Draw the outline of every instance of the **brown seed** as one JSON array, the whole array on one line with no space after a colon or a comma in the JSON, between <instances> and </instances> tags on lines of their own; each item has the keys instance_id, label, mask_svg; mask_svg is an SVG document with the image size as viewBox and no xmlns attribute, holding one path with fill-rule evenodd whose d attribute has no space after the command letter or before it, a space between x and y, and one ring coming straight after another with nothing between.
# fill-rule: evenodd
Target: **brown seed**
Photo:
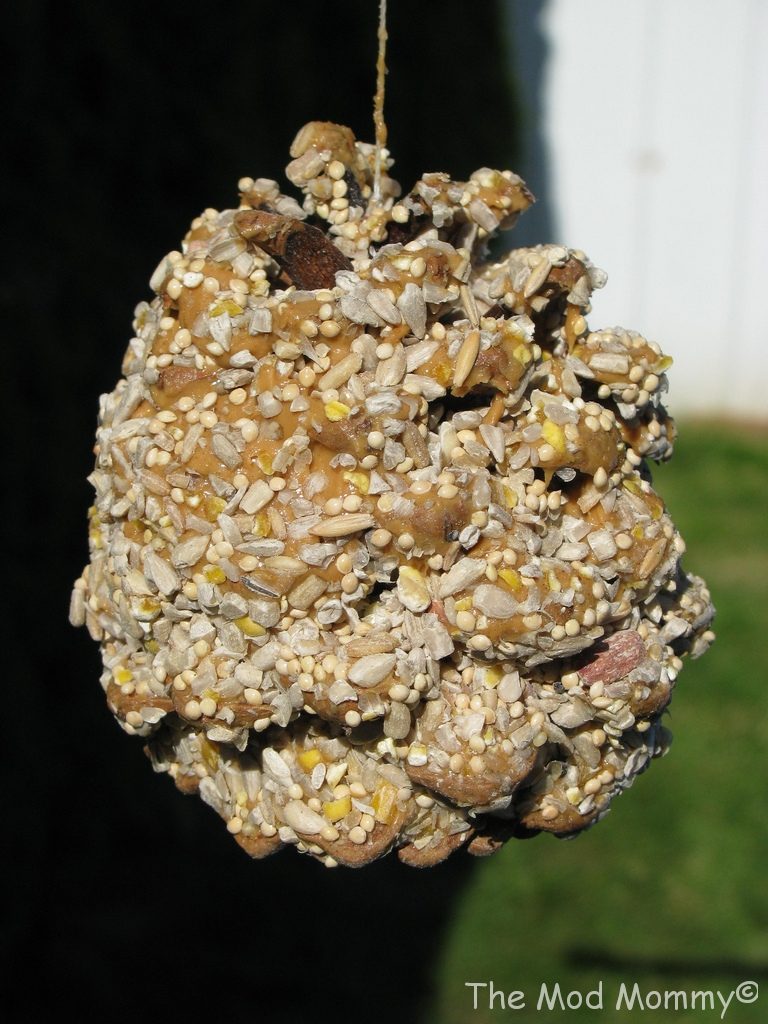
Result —
<instances>
[{"instance_id":1,"label":"brown seed","mask_svg":"<svg viewBox=\"0 0 768 1024\"><path fill-rule=\"evenodd\" d=\"M402 441L408 455L413 459L414 463L417 468L423 468L429 465L431 460L428 448L425 440L420 433L417 426L413 422L409 421L405 425L402 436Z\"/></svg>"},{"instance_id":2,"label":"brown seed","mask_svg":"<svg viewBox=\"0 0 768 1024\"><path fill-rule=\"evenodd\" d=\"M294 587L287 595L288 603L293 607L301 610L305 610L309 609L316 599L324 593L327 587L327 583L319 577L313 574L308 576Z\"/></svg>"},{"instance_id":3,"label":"brown seed","mask_svg":"<svg viewBox=\"0 0 768 1024\"><path fill-rule=\"evenodd\" d=\"M473 293L468 285L462 284L460 288L461 301L472 327L478 327L480 320L479 310Z\"/></svg>"},{"instance_id":4,"label":"brown seed","mask_svg":"<svg viewBox=\"0 0 768 1024\"><path fill-rule=\"evenodd\" d=\"M331 517L311 528L310 532L316 536L327 537L338 537L368 529L375 525L375 520L371 515L364 513L356 513Z\"/></svg>"},{"instance_id":5,"label":"brown seed","mask_svg":"<svg viewBox=\"0 0 768 1024\"><path fill-rule=\"evenodd\" d=\"M236 230L246 239L253 242L275 259L289 279L299 288L311 290L334 287L336 273L341 270L351 270L351 263L322 231L299 220L260 210L242 210L235 214L234 223Z\"/></svg>"},{"instance_id":6,"label":"brown seed","mask_svg":"<svg viewBox=\"0 0 768 1024\"><path fill-rule=\"evenodd\" d=\"M543 258L531 272L524 288L524 297L529 298L535 294L543 285L552 270L552 265L548 259Z\"/></svg>"},{"instance_id":7,"label":"brown seed","mask_svg":"<svg viewBox=\"0 0 768 1024\"><path fill-rule=\"evenodd\" d=\"M362 364L362 358L358 353L352 352L345 356L338 362L333 365L320 378L317 383L318 390L328 390L337 388L348 381L351 376L359 370Z\"/></svg>"},{"instance_id":8,"label":"brown seed","mask_svg":"<svg viewBox=\"0 0 768 1024\"><path fill-rule=\"evenodd\" d=\"M459 351L455 365L453 387L461 387L467 379L476 362L480 346L480 334L478 330L473 330L468 334Z\"/></svg>"},{"instance_id":9,"label":"brown seed","mask_svg":"<svg viewBox=\"0 0 768 1024\"><path fill-rule=\"evenodd\" d=\"M587 663L578 669L581 679L588 685L598 682L611 683L623 678L643 661L647 656L646 646L639 634L633 630L623 630L609 636L599 644L597 650Z\"/></svg>"}]
</instances>

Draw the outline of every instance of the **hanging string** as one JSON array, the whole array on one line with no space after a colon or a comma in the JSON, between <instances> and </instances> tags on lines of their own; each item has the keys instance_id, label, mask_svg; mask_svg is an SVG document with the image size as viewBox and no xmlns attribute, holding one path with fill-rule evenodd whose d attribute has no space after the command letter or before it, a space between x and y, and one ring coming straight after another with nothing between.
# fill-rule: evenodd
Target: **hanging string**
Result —
<instances>
[{"instance_id":1,"label":"hanging string","mask_svg":"<svg viewBox=\"0 0 768 1024\"><path fill-rule=\"evenodd\" d=\"M381 179L383 155L387 140L387 130L384 117L385 79L387 71L385 60L387 36L386 24L387 8L387 0L379 0L378 47L376 92L374 98L374 105L373 114L375 133L375 153L373 198L374 202L381 202Z\"/></svg>"}]
</instances>

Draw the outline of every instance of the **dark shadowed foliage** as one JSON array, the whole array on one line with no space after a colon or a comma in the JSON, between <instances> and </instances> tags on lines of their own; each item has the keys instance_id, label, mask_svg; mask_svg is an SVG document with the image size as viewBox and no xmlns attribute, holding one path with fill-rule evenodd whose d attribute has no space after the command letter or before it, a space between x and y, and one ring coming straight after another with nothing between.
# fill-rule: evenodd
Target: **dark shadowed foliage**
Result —
<instances>
[{"instance_id":1,"label":"dark shadowed foliage","mask_svg":"<svg viewBox=\"0 0 768 1024\"><path fill-rule=\"evenodd\" d=\"M3 960L15 981L2 1003L5 1021L51 1020L66 1011L94 1020L296 1021L309 1006L316 1024L360 1011L369 1020L413 1020L429 993L429 979L444 923L472 865L461 859L421 874L390 859L360 873L327 871L289 852L261 864L249 862L210 811L153 775L137 741L124 736L111 719L100 691L97 646L66 623L69 587L86 559L86 516L97 396L116 382L135 303L149 296L147 281L160 256L177 245L191 218L205 207L234 205L240 175L281 177L293 135L304 122L317 118L347 123L363 138L372 138L376 4L351 0L320 3L97 3L29 1L5 12L3 57L13 83L7 93L4 238L10 265L0 282L12 387L6 395L14 428L5 436L6 480L12 484L5 508L10 553L15 615L4 668L14 711L6 717L8 781L6 876L14 880L6 902ZM513 167L519 150L499 3L391 1L387 111L397 176L406 188L424 170L444 169L459 177L481 165Z\"/></svg>"}]
</instances>

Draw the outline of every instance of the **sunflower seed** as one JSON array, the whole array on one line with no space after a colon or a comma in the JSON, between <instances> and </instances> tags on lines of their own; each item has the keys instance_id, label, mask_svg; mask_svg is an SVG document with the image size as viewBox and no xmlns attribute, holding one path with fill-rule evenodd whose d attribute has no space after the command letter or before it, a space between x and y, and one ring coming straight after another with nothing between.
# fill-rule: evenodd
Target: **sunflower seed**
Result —
<instances>
[{"instance_id":1,"label":"sunflower seed","mask_svg":"<svg viewBox=\"0 0 768 1024\"><path fill-rule=\"evenodd\" d=\"M112 417L112 425L116 427L121 424L129 418L141 402L147 395L147 391L145 387L144 382L139 379L132 379L123 390Z\"/></svg>"},{"instance_id":2,"label":"sunflower seed","mask_svg":"<svg viewBox=\"0 0 768 1024\"><path fill-rule=\"evenodd\" d=\"M142 470L137 473L138 480L144 487L148 491L152 494L160 496L167 496L171 489L163 477L146 470Z\"/></svg>"},{"instance_id":3,"label":"sunflower seed","mask_svg":"<svg viewBox=\"0 0 768 1024\"><path fill-rule=\"evenodd\" d=\"M304 544L298 551L298 556L309 565L321 567L327 565L330 560L338 554L337 544L329 543Z\"/></svg>"},{"instance_id":4,"label":"sunflower seed","mask_svg":"<svg viewBox=\"0 0 768 1024\"><path fill-rule=\"evenodd\" d=\"M196 422L189 430L185 436L182 445L180 453L180 461L185 464L190 460L205 429L202 424Z\"/></svg>"},{"instance_id":5,"label":"sunflower seed","mask_svg":"<svg viewBox=\"0 0 768 1024\"><path fill-rule=\"evenodd\" d=\"M395 305L382 289L371 289L366 296L366 300L368 304L379 317L387 323L393 325L399 325L402 321L402 317L400 312Z\"/></svg>"},{"instance_id":6,"label":"sunflower seed","mask_svg":"<svg viewBox=\"0 0 768 1024\"><path fill-rule=\"evenodd\" d=\"M221 315L209 318L208 325L211 336L226 352L230 348L232 333L232 326L230 316L226 313L222 313Z\"/></svg>"},{"instance_id":7,"label":"sunflower seed","mask_svg":"<svg viewBox=\"0 0 768 1024\"><path fill-rule=\"evenodd\" d=\"M488 447L496 462L502 462L505 452L505 434L502 428L495 425L482 423L479 428L479 431L483 440Z\"/></svg>"},{"instance_id":8,"label":"sunflower seed","mask_svg":"<svg viewBox=\"0 0 768 1024\"><path fill-rule=\"evenodd\" d=\"M213 433L211 441L211 446L214 453L219 460L225 464L228 468L233 469L240 465L242 461L240 454L230 440L220 433Z\"/></svg>"},{"instance_id":9,"label":"sunflower seed","mask_svg":"<svg viewBox=\"0 0 768 1024\"><path fill-rule=\"evenodd\" d=\"M557 557L565 561L575 561L583 559L589 552L589 547L581 543L566 543L561 545L557 551Z\"/></svg>"},{"instance_id":10,"label":"sunflower seed","mask_svg":"<svg viewBox=\"0 0 768 1024\"><path fill-rule=\"evenodd\" d=\"M576 728L592 719L594 714L587 704L580 700L572 698L551 714L552 721L557 725L563 728Z\"/></svg>"},{"instance_id":11,"label":"sunflower seed","mask_svg":"<svg viewBox=\"0 0 768 1024\"><path fill-rule=\"evenodd\" d=\"M244 598L238 594L230 593L223 598L219 607L219 611L225 619L232 620L248 615L248 605Z\"/></svg>"},{"instance_id":12,"label":"sunflower seed","mask_svg":"<svg viewBox=\"0 0 768 1024\"><path fill-rule=\"evenodd\" d=\"M647 551L639 567L637 574L639 579L643 580L650 576L661 560L666 544L666 540L662 537L655 541L653 545Z\"/></svg>"},{"instance_id":13,"label":"sunflower seed","mask_svg":"<svg viewBox=\"0 0 768 1024\"><path fill-rule=\"evenodd\" d=\"M606 352L596 352L590 356L588 360L590 368L595 371L609 373L624 376L629 372L629 361L628 356Z\"/></svg>"},{"instance_id":14,"label":"sunflower seed","mask_svg":"<svg viewBox=\"0 0 768 1024\"><path fill-rule=\"evenodd\" d=\"M159 294L166 281L173 272L174 266L166 255L161 261L156 268L151 277L149 283L151 289Z\"/></svg>"},{"instance_id":15,"label":"sunflower seed","mask_svg":"<svg viewBox=\"0 0 768 1024\"><path fill-rule=\"evenodd\" d=\"M250 485L250 486L241 499L239 507L244 512L248 514L253 514L259 511L267 505L274 498L274 493L265 481L259 480Z\"/></svg>"},{"instance_id":16,"label":"sunflower seed","mask_svg":"<svg viewBox=\"0 0 768 1024\"><path fill-rule=\"evenodd\" d=\"M347 701L357 701L357 691L344 680L336 680L328 689L328 696L332 703L337 705Z\"/></svg>"},{"instance_id":17,"label":"sunflower seed","mask_svg":"<svg viewBox=\"0 0 768 1024\"><path fill-rule=\"evenodd\" d=\"M289 826L299 833L312 835L321 832L327 823L323 817L299 800L288 801L283 811L284 819Z\"/></svg>"},{"instance_id":18,"label":"sunflower seed","mask_svg":"<svg viewBox=\"0 0 768 1024\"><path fill-rule=\"evenodd\" d=\"M376 685L392 672L396 662L396 657L393 653L367 655L353 664L348 672L348 677L352 683L364 687Z\"/></svg>"},{"instance_id":19,"label":"sunflower seed","mask_svg":"<svg viewBox=\"0 0 768 1024\"><path fill-rule=\"evenodd\" d=\"M411 373L430 360L439 347L438 342L431 340L426 340L410 346L406 350L406 359L407 371Z\"/></svg>"},{"instance_id":20,"label":"sunflower seed","mask_svg":"<svg viewBox=\"0 0 768 1024\"><path fill-rule=\"evenodd\" d=\"M512 672L504 675L498 685L497 691L499 696L508 703L512 703L518 700L521 696L524 689L524 685L520 677L519 672Z\"/></svg>"},{"instance_id":21,"label":"sunflower seed","mask_svg":"<svg viewBox=\"0 0 768 1024\"><path fill-rule=\"evenodd\" d=\"M473 595L473 605L481 612L489 617L499 619L508 618L515 614L519 606L519 602L508 592L499 587L489 584L484 584L477 587Z\"/></svg>"},{"instance_id":22,"label":"sunflower seed","mask_svg":"<svg viewBox=\"0 0 768 1024\"><path fill-rule=\"evenodd\" d=\"M588 535L587 541L598 561L604 561L610 559L616 554L617 550L613 535L607 530L602 530L594 531Z\"/></svg>"},{"instance_id":23,"label":"sunflower seed","mask_svg":"<svg viewBox=\"0 0 768 1024\"><path fill-rule=\"evenodd\" d=\"M248 331L252 335L259 333L270 333L272 329L272 313L267 307L258 307L252 310L250 320Z\"/></svg>"},{"instance_id":24,"label":"sunflower seed","mask_svg":"<svg viewBox=\"0 0 768 1024\"><path fill-rule=\"evenodd\" d=\"M485 575L486 567L485 560L466 557L459 560L452 567L442 578L439 583L439 597L444 598L450 596L476 582Z\"/></svg>"},{"instance_id":25,"label":"sunflower seed","mask_svg":"<svg viewBox=\"0 0 768 1024\"><path fill-rule=\"evenodd\" d=\"M174 566L178 568L191 566L197 563L208 547L210 540L208 535L191 537L177 545L172 554L171 559Z\"/></svg>"},{"instance_id":26,"label":"sunflower seed","mask_svg":"<svg viewBox=\"0 0 768 1024\"><path fill-rule=\"evenodd\" d=\"M468 206L468 211L475 222L488 233L492 233L496 231L498 224L497 218L485 202L478 198L474 198Z\"/></svg>"},{"instance_id":27,"label":"sunflower seed","mask_svg":"<svg viewBox=\"0 0 768 1024\"><path fill-rule=\"evenodd\" d=\"M175 571L167 562L152 551L147 551L144 557L145 569L161 593L168 596L178 589L180 585L179 577Z\"/></svg>"},{"instance_id":28,"label":"sunflower seed","mask_svg":"<svg viewBox=\"0 0 768 1024\"><path fill-rule=\"evenodd\" d=\"M289 768L283 759L275 749L267 746L262 753L262 760L264 769L268 775L281 786L288 787L292 786L293 780Z\"/></svg>"},{"instance_id":29,"label":"sunflower seed","mask_svg":"<svg viewBox=\"0 0 768 1024\"><path fill-rule=\"evenodd\" d=\"M437 661L451 654L454 649L454 644L446 628L439 623L432 626L426 627L423 631L424 644L428 651L431 658Z\"/></svg>"},{"instance_id":30,"label":"sunflower seed","mask_svg":"<svg viewBox=\"0 0 768 1024\"><path fill-rule=\"evenodd\" d=\"M344 316L354 323L381 327L381 320L371 307L366 300L358 295L350 294L342 296L339 302L340 309Z\"/></svg>"},{"instance_id":31,"label":"sunflower seed","mask_svg":"<svg viewBox=\"0 0 768 1024\"><path fill-rule=\"evenodd\" d=\"M392 702L385 717L383 725L383 730L385 735L394 739L404 739L409 733L411 726L411 716L409 710L404 704L396 702Z\"/></svg>"},{"instance_id":32,"label":"sunflower seed","mask_svg":"<svg viewBox=\"0 0 768 1024\"><path fill-rule=\"evenodd\" d=\"M266 419L270 419L279 415L282 410L282 404L270 391L264 391L259 394L257 400L257 405L262 416Z\"/></svg>"},{"instance_id":33,"label":"sunflower seed","mask_svg":"<svg viewBox=\"0 0 768 1024\"><path fill-rule=\"evenodd\" d=\"M416 337L420 339L424 337L426 330L426 305L422 291L418 286L408 282L399 298L397 304L406 322Z\"/></svg>"},{"instance_id":34,"label":"sunflower seed","mask_svg":"<svg viewBox=\"0 0 768 1024\"><path fill-rule=\"evenodd\" d=\"M461 739L467 741L474 735L480 734L486 724L485 714L479 713L471 713L473 714L460 715L456 720L454 724L454 730L457 736Z\"/></svg>"},{"instance_id":35,"label":"sunflower seed","mask_svg":"<svg viewBox=\"0 0 768 1024\"><path fill-rule=\"evenodd\" d=\"M589 301L591 290L591 284L588 276L586 274L581 276L567 296L567 301L578 306L586 306Z\"/></svg>"},{"instance_id":36,"label":"sunflower seed","mask_svg":"<svg viewBox=\"0 0 768 1024\"><path fill-rule=\"evenodd\" d=\"M474 295L469 287L464 283L460 288L461 301L468 318L473 327L478 327L480 320L479 313Z\"/></svg>"},{"instance_id":37,"label":"sunflower seed","mask_svg":"<svg viewBox=\"0 0 768 1024\"><path fill-rule=\"evenodd\" d=\"M402 345L398 345L391 357L382 361L376 369L376 382L383 387L389 387L399 384L402 380L406 371L406 356L405 351Z\"/></svg>"}]
</instances>

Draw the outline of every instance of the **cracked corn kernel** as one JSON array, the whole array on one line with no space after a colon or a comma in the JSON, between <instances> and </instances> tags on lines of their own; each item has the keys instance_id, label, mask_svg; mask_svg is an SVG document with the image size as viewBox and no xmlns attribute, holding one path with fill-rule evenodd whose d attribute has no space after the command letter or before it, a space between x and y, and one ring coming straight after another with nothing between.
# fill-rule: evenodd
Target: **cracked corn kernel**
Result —
<instances>
[{"instance_id":1,"label":"cracked corn kernel","mask_svg":"<svg viewBox=\"0 0 768 1024\"><path fill-rule=\"evenodd\" d=\"M348 481L362 494L368 494L369 488L369 475L363 472L344 471L343 478Z\"/></svg>"},{"instance_id":2,"label":"cracked corn kernel","mask_svg":"<svg viewBox=\"0 0 768 1024\"><path fill-rule=\"evenodd\" d=\"M349 406L340 401L335 400L325 404L324 408L326 417L333 422L340 421L349 417L351 410Z\"/></svg>"},{"instance_id":3,"label":"cracked corn kernel","mask_svg":"<svg viewBox=\"0 0 768 1024\"><path fill-rule=\"evenodd\" d=\"M254 637L263 636L266 631L262 626L255 622L247 615L234 620L235 625L244 633L249 636Z\"/></svg>"},{"instance_id":4,"label":"cracked corn kernel","mask_svg":"<svg viewBox=\"0 0 768 1024\"><path fill-rule=\"evenodd\" d=\"M320 752L317 748L313 748L301 752L298 756L297 759L305 771L309 772L318 764L322 761L322 756Z\"/></svg>"},{"instance_id":5,"label":"cracked corn kernel","mask_svg":"<svg viewBox=\"0 0 768 1024\"><path fill-rule=\"evenodd\" d=\"M351 798L347 795L334 800L323 802L322 807L323 813L327 819L333 823L339 821L349 814L352 808Z\"/></svg>"},{"instance_id":6,"label":"cracked corn kernel","mask_svg":"<svg viewBox=\"0 0 768 1024\"><path fill-rule=\"evenodd\" d=\"M546 441L558 455L563 455L566 450L566 444L564 431L559 425L548 419L546 419L542 425L542 435Z\"/></svg>"}]
</instances>

